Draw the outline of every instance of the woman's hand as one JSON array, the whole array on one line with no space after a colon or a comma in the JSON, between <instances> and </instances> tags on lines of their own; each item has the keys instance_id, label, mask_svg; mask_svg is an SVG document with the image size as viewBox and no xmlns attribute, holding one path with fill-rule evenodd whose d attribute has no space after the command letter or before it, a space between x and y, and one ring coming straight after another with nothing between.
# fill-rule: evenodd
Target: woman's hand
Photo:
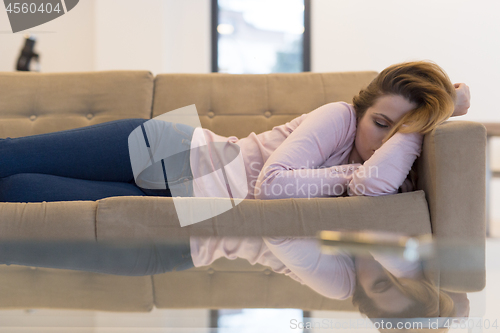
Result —
<instances>
[{"instance_id":1,"label":"woman's hand","mask_svg":"<svg viewBox=\"0 0 500 333\"><path fill-rule=\"evenodd\" d=\"M450 116L459 116L467 114L468 110L470 106L470 94L469 87L464 83L455 83L454 85L456 93L456 98L455 109L452 115Z\"/></svg>"}]
</instances>

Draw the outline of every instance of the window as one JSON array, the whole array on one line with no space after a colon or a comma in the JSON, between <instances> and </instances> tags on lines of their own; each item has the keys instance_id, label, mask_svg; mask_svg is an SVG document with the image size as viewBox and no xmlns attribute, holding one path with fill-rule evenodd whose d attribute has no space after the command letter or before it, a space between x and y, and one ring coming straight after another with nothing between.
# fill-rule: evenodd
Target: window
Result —
<instances>
[{"instance_id":1,"label":"window","mask_svg":"<svg viewBox=\"0 0 500 333\"><path fill-rule=\"evenodd\" d=\"M310 0L212 0L212 72L217 72L237 74L261 74L281 72L295 72L310 71Z\"/></svg>"},{"instance_id":2,"label":"window","mask_svg":"<svg viewBox=\"0 0 500 333\"><path fill-rule=\"evenodd\" d=\"M219 310L211 310L211 328L217 328L217 332L223 333L240 332L240 333L267 332L279 333L290 332L300 333L304 330L292 327L292 324L300 323L304 323L310 319L310 312L297 309L223 309Z\"/></svg>"}]
</instances>

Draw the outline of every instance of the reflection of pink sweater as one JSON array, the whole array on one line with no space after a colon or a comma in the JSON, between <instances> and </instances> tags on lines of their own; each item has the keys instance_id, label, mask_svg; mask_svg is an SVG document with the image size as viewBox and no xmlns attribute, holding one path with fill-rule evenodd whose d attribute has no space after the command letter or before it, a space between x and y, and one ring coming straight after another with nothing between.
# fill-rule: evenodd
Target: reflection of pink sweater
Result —
<instances>
[{"instance_id":1,"label":"reflection of pink sweater","mask_svg":"<svg viewBox=\"0 0 500 333\"><path fill-rule=\"evenodd\" d=\"M400 186L404 192L412 189L405 180L413 163L421 152L422 135L417 133L406 134L396 133L363 164L348 164L348 157L353 147L356 131L356 117L352 105L340 102L324 105L287 123L260 134L251 133L248 137L239 140L235 137L221 137L206 129L197 128L193 134L192 146L213 142L224 142L236 144L241 148L248 185L248 193L239 198L275 199L338 196L344 194L377 196L397 193ZM221 256L231 259L238 257L247 259L251 264L259 263L271 267L274 271L286 274L328 297L346 299L352 292L354 268L348 256L331 256L321 255L318 248L311 244L311 240L278 238L250 239L243 238L239 240L191 237L191 249L193 261L196 267L208 265ZM195 196L227 197L227 191L220 191L226 186L222 175L195 189ZM196 156L191 156L194 178L197 178L195 166L199 163ZM227 173L230 179L238 178L237 173L228 168ZM316 260L310 261L312 255Z\"/></svg>"}]
</instances>

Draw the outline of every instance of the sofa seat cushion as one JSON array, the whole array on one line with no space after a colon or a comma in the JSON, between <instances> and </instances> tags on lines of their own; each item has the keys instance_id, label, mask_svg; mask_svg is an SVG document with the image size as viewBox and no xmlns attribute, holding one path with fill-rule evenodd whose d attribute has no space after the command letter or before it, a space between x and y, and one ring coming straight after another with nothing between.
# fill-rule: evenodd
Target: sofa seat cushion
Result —
<instances>
[{"instance_id":1,"label":"sofa seat cushion","mask_svg":"<svg viewBox=\"0 0 500 333\"><path fill-rule=\"evenodd\" d=\"M221 257L208 267L192 268L186 271L165 273L153 276L155 307L160 308L209 308L213 309L228 308L296 308L307 310L354 311L356 307L352 305L351 298L344 300L337 300L325 298L308 287L282 274L273 273L270 269L258 264L252 266L244 259L229 260Z\"/></svg>"},{"instance_id":2,"label":"sofa seat cushion","mask_svg":"<svg viewBox=\"0 0 500 333\"><path fill-rule=\"evenodd\" d=\"M14 265L7 266L1 265L0 270L0 309L15 309L38 308L92 310L122 312L144 312L151 311L153 307L152 285L151 276L129 277L61 269L27 267Z\"/></svg>"},{"instance_id":3,"label":"sofa seat cushion","mask_svg":"<svg viewBox=\"0 0 500 333\"><path fill-rule=\"evenodd\" d=\"M431 232L428 208L423 190L380 197L350 197L270 200L244 200L232 209L214 217L182 228L175 210L174 200L170 197L145 196L141 197L128 196L105 198L98 201L96 224L97 241L132 239L139 241L184 236L240 236L244 237L261 236L315 236L319 230L340 230L357 231L366 230L399 232L410 235L427 234ZM212 198L189 198L193 208L200 207L200 203Z\"/></svg>"}]
</instances>

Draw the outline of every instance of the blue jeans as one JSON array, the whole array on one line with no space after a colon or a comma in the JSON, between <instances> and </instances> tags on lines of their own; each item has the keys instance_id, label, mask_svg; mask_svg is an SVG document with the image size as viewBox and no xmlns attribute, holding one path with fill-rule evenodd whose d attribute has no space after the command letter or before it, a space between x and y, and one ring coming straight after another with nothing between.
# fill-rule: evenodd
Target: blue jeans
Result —
<instances>
[{"instance_id":1,"label":"blue jeans","mask_svg":"<svg viewBox=\"0 0 500 333\"><path fill-rule=\"evenodd\" d=\"M27 202L89 200L93 201L112 196L140 196L149 195L170 196L170 189L154 190L142 189L136 186L129 155L128 138L130 133L149 119L123 119L69 130L17 138L0 139L0 202ZM92 244L54 244L50 246L42 244L26 244L22 246L4 243L0 249L0 263L15 263L33 266L66 268L125 275L146 275L193 267L190 251L189 238L181 239L176 245L151 243L119 251L115 248ZM175 132L168 136L174 141L190 142L194 128L187 126L174 126ZM10 259L4 256L10 253Z\"/></svg>"},{"instance_id":2,"label":"blue jeans","mask_svg":"<svg viewBox=\"0 0 500 333\"><path fill-rule=\"evenodd\" d=\"M141 189L135 183L130 160L128 144L128 136L136 128L144 123L148 119L123 119L69 130L17 138L0 139L0 202L27 202L89 200L93 201L112 196L142 196L146 195L171 196L170 189ZM175 129L169 137L172 141L182 141L189 144L194 129L184 125L173 127ZM189 154L185 154L188 162Z\"/></svg>"},{"instance_id":3,"label":"blue jeans","mask_svg":"<svg viewBox=\"0 0 500 333\"><path fill-rule=\"evenodd\" d=\"M31 242L16 241L12 242L4 241L0 242L0 264L11 264L38 267L75 270L98 273L127 276L142 276L158 274L173 271L181 271L194 267L189 246L189 239L172 239L167 242L127 244L117 242L113 243L79 242Z\"/></svg>"}]
</instances>

